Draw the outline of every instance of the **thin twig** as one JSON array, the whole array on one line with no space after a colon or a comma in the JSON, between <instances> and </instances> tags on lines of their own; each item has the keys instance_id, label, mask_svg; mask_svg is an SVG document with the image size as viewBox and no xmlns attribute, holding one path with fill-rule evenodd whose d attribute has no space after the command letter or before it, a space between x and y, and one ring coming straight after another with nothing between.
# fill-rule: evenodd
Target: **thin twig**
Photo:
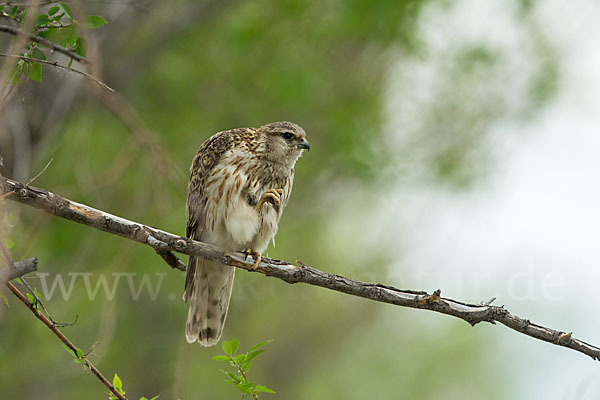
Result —
<instances>
[{"instance_id":1,"label":"thin twig","mask_svg":"<svg viewBox=\"0 0 600 400\"><path fill-rule=\"evenodd\" d=\"M115 90L89 73L82 71L66 66L62 65L55 61L49 61L30 57L12 54L0 53L0 56L6 57L17 58L23 60L42 63L48 65L54 66L54 67L66 70L70 72L78 74L90 79L96 83L109 94L115 92Z\"/></svg>"},{"instance_id":2,"label":"thin twig","mask_svg":"<svg viewBox=\"0 0 600 400\"><path fill-rule=\"evenodd\" d=\"M31 6L35 5L36 6L40 6L47 5L60 2L58 1L60 0L54 0L50 1L46 1L38 2L33 1L29 2L11 2L13 1L0 2L0 5L13 6Z\"/></svg>"},{"instance_id":3,"label":"thin twig","mask_svg":"<svg viewBox=\"0 0 600 400\"><path fill-rule=\"evenodd\" d=\"M197 256L224 264L278 278L288 283L304 283L376 301L409 308L424 309L460 318L473 326L481 322L493 323L498 322L514 330L530 337L572 349L587 355L596 360L600 360L600 348L582 341L573 337L570 332L559 331L533 323L529 320L513 315L502 306L494 306L487 304L470 304L442 297L439 289L430 294L423 291L405 290L386 285L363 282L321 271L299 261L297 266L291 263L263 257L257 268L253 268L253 260L247 260L243 253L232 253L206 243L199 242L116 216L67 199L42 189L28 186L16 181L0 177L0 187L6 186L4 190L13 192L8 198L66 219L145 244L160 252L176 252Z\"/></svg>"},{"instance_id":4,"label":"thin twig","mask_svg":"<svg viewBox=\"0 0 600 400\"><path fill-rule=\"evenodd\" d=\"M6 25L0 24L0 32L8 33L18 37L21 37L29 41L33 41L43 45L50 48L54 51L58 52L76 60L82 64L89 63L89 62L85 57L81 56L74 51L61 46L44 38L27 32L19 28L14 27Z\"/></svg>"},{"instance_id":5,"label":"thin twig","mask_svg":"<svg viewBox=\"0 0 600 400\"><path fill-rule=\"evenodd\" d=\"M28 181L26 185L30 185L32 183L40 176L45 172L52 162L53 160L53 158L51 158L43 169L36 175ZM1 56L1 52L0 54Z\"/></svg>"}]
</instances>

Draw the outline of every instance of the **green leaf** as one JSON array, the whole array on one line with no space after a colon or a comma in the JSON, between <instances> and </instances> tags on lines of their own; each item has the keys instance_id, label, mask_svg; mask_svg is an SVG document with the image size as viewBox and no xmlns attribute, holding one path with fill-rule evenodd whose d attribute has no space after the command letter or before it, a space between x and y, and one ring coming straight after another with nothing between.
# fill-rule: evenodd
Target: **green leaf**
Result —
<instances>
[{"instance_id":1,"label":"green leaf","mask_svg":"<svg viewBox=\"0 0 600 400\"><path fill-rule=\"evenodd\" d=\"M276 392L262 385L257 385L255 388L256 392L259 393L259 392L274 393L272 394L276 393Z\"/></svg>"},{"instance_id":2,"label":"green leaf","mask_svg":"<svg viewBox=\"0 0 600 400\"><path fill-rule=\"evenodd\" d=\"M42 67L41 63L35 62L32 66L29 72L29 79L40 82L42 82Z\"/></svg>"},{"instance_id":3,"label":"green leaf","mask_svg":"<svg viewBox=\"0 0 600 400\"><path fill-rule=\"evenodd\" d=\"M122 381L119 376L115 373L112 383L116 391L122 394L124 393L123 389L122 388Z\"/></svg>"},{"instance_id":4,"label":"green leaf","mask_svg":"<svg viewBox=\"0 0 600 400\"><path fill-rule=\"evenodd\" d=\"M15 281L22 285L23 285L23 283L20 278L16 278Z\"/></svg>"},{"instance_id":5,"label":"green leaf","mask_svg":"<svg viewBox=\"0 0 600 400\"><path fill-rule=\"evenodd\" d=\"M231 341L224 341L222 345L222 349L224 353L233 356L237 350L239 346L240 342L236 339L232 339Z\"/></svg>"},{"instance_id":6,"label":"green leaf","mask_svg":"<svg viewBox=\"0 0 600 400\"><path fill-rule=\"evenodd\" d=\"M59 11L60 7L58 6L52 6L48 11L48 15L53 15L57 13Z\"/></svg>"},{"instance_id":7,"label":"green leaf","mask_svg":"<svg viewBox=\"0 0 600 400\"><path fill-rule=\"evenodd\" d=\"M80 359L77 354L77 352L81 349L76 349L78 350L74 351L66 345L63 342L63 348L73 357L73 361L76 363L82 363L82 361L85 362L85 359Z\"/></svg>"},{"instance_id":8,"label":"green leaf","mask_svg":"<svg viewBox=\"0 0 600 400\"><path fill-rule=\"evenodd\" d=\"M251 364L249 360L248 362L247 360L242 363L241 362L240 368L243 370L241 371L247 372L250 368Z\"/></svg>"},{"instance_id":9,"label":"green leaf","mask_svg":"<svg viewBox=\"0 0 600 400\"><path fill-rule=\"evenodd\" d=\"M249 353L254 350L267 344L273 341L272 339L270 340L268 340L255 345L248 350L248 354Z\"/></svg>"},{"instance_id":10,"label":"green leaf","mask_svg":"<svg viewBox=\"0 0 600 400\"><path fill-rule=\"evenodd\" d=\"M49 28L45 31L37 33L38 35L58 44L65 46L70 43L75 41L79 36L79 32L75 24L63 27L55 28Z\"/></svg>"},{"instance_id":11,"label":"green leaf","mask_svg":"<svg viewBox=\"0 0 600 400\"><path fill-rule=\"evenodd\" d=\"M82 358L84 355L83 350L79 348L77 348L76 353L78 358Z\"/></svg>"},{"instance_id":12,"label":"green leaf","mask_svg":"<svg viewBox=\"0 0 600 400\"><path fill-rule=\"evenodd\" d=\"M13 6L13 8L12 8L10 13L10 17L14 18L19 10L19 7L17 6Z\"/></svg>"},{"instance_id":13,"label":"green leaf","mask_svg":"<svg viewBox=\"0 0 600 400\"><path fill-rule=\"evenodd\" d=\"M31 54L32 58L33 58L41 60L46 60L46 56L45 53L38 48L34 48Z\"/></svg>"},{"instance_id":14,"label":"green leaf","mask_svg":"<svg viewBox=\"0 0 600 400\"><path fill-rule=\"evenodd\" d=\"M86 57L87 53L87 44L86 40L82 37L78 37L76 40L75 45L75 53L83 57Z\"/></svg>"},{"instance_id":15,"label":"green leaf","mask_svg":"<svg viewBox=\"0 0 600 400\"><path fill-rule=\"evenodd\" d=\"M244 382L243 378L240 377L230 372L221 369L219 370L230 378L235 382L239 383Z\"/></svg>"},{"instance_id":16,"label":"green leaf","mask_svg":"<svg viewBox=\"0 0 600 400\"><path fill-rule=\"evenodd\" d=\"M246 358L246 361L250 361L263 352L264 352L264 349L260 349L262 350L257 350L253 352L248 354Z\"/></svg>"},{"instance_id":17,"label":"green leaf","mask_svg":"<svg viewBox=\"0 0 600 400\"><path fill-rule=\"evenodd\" d=\"M73 352L66 344L62 343L62 347L69 353L70 353L71 356L73 356Z\"/></svg>"},{"instance_id":18,"label":"green leaf","mask_svg":"<svg viewBox=\"0 0 600 400\"><path fill-rule=\"evenodd\" d=\"M52 19L52 22L59 22L65 14L64 12L63 12L59 14L55 14Z\"/></svg>"},{"instance_id":19,"label":"green leaf","mask_svg":"<svg viewBox=\"0 0 600 400\"><path fill-rule=\"evenodd\" d=\"M246 356L246 354L242 353L234 357L234 361L237 365L238 364L245 360Z\"/></svg>"},{"instance_id":20,"label":"green leaf","mask_svg":"<svg viewBox=\"0 0 600 400\"><path fill-rule=\"evenodd\" d=\"M35 27L36 26L46 25L50 20L47 14L39 14L35 23Z\"/></svg>"},{"instance_id":21,"label":"green leaf","mask_svg":"<svg viewBox=\"0 0 600 400\"><path fill-rule=\"evenodd\" d=\"M59 2L60 5L68 17L72 20L73 20L73 14L71 8L67 3L63 2Z\"/></svg>"},{"instance_id":22,"label":"green leaf","mask_svg":"<svg viewBox=\"0 0 600 400\"><path fill-rule=\"evenodd\" d=\"M230 355L232 355L231 346L231 342L227 341L223 341L221 348L224 353Z\"/></svg>"},{"instance_id":23,"label":"green leaf","mask_svg":"<svg viewBox=\"0 0 600 400\"><path fill-rule=\"evenodd\" d=\"M5 246L9 249L13 248L16 244L16 242L15 241L10 239L11 238L7 238L6 240L5 238Z\"/></svg>"},{"instance_id":24,"label":"green leaf","mask_svg":"<svg viewBox=\"0 0 600 400\"><path fill-rule=\"evenodd\" d=\"M34 293L37 297L38 299L42 297L40 293L39 292L35 286L33 289Z\"/></svg>"},{"instance_id":25,"label":"green leaf","mask_svg":"<svg viewBox=\"0 0 600 400\"><path fill-rule=\"evenodd\" d=\"M254 392L252 386L252 384L248 383L237 383L236 386L240 392L249 394L253 394Z\"/></svg>"},{"instance_id":26,"label":"green leaf","mask_svg":"<svg viewBox=\"0 0 600 400\"><path fill-rule=\"evenodd\" d=\"M34 303L35 302L35 298L29 293L26 293L26 297L28 298L31 303Z\"/></svg>"},{"instance_id":27,"label":"green leaf","mask_svg":"<svg viewBox=\"0 0 600 400\"><path fill-rule=\"evenodd\" d=\"M232 339L231 341L232 355L231 353L232 357L237 351L239 347L240 341L236 339Z\"/></svg>"},{"instance_id":28,"label":"green leaf","mask_svg":"<svg viewBox=\"0 0 600 400\"><path fill-rule=\"evenodd\" d=\"M212 357L213 360L222 361L230 361L230 357L229 356L221 355L217 355Z\"/></svg>"},{"instance_id":29,"label":"green leaf","mask_svg":"<svg viewBox=\"0 0 600 400\"><path fill-rule=\"evenodd\" d=\"M83 26L89 29L94 29L99 28L108 23L106 19L101 16L93 15L89 15L84 17L83 18L81 22L82 22Z\"/></svg>"},{"instance_id":30,"label":"green leaf","mask_svg":"<svg viewBox=\"0 0 600 400\"><path fill-rule=\"evenodd\" d=\"M7 297L4 294L0 293L0 299L1 297L4 301L7 307L8 305L9 307L9 302Z\"/></svg>"}]
</instances>

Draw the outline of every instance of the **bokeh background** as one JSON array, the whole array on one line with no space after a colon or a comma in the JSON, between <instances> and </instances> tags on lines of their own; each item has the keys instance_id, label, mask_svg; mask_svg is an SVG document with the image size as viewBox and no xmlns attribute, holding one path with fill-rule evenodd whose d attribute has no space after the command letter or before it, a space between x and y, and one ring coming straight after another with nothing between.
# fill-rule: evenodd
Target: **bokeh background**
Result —
<instances>
[{"instance_id":1,"label":"bokeh background","mask_svg":"<svg viewBox=\"0 0 600 400\"><path fill-rule=\"evenodd\" d=\"M53 160L35 184L76 201L175 233L184 234L187 170L198 146L216 131L289 119L306 128L312 148L298 163L294 193L281 222L276 247L269 247L268 257L304 261L321 269L358 279L430 291L441 287L443 295L470 302L496 299L514 313L597 344L600 340L597 305L600 205L600 53L598 49L600 6L595 0L322 1L296 0L172 1L93 1L80 3L86 14L102 14L110 24L88 34L91 71L117 90L111 97L78 76L44 67L42 83L22 83L4 105L0 121L0 151L5 176L26 181ZM252 366L251 379L278 391L263 398L298 399L466 399L594 399L600 397L599 365L583 355L520 335L502 326L475 326L441 315L380 304L309 286L297 285L238 271L224 339L239 338L242 350L268 338L274 340ZM62 330L109 377L118 372L130 399L160 394L162 399L239 399L236 389L224 382L219 363L210 359L221 350L187 344L183 335L187 307L181 300L184 274L170 269L149 248L15 204L4 202L5 230L14 259L39 256L40 271L26 280L42 292L44 303L56 321L78 323ZM59 341L10 295L10 306L0 305L0 399L106 399L106 390L62 349ZM63 279L67 296L60 289L55 279ZM11 37L0 37L4 49Z\"/></svg>"}]
</instances>

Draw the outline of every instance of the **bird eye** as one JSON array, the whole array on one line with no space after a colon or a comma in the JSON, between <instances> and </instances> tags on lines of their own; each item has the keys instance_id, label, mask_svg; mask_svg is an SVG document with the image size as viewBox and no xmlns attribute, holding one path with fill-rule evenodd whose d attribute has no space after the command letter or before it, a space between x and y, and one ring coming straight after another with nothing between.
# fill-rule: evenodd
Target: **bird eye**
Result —
<instances>
[{"instance_id":1,"label":"bird eye","mask_svg":"<svg viewBox=\"0 0 600 400\"><path fill-rule=\"evenodd\" d=\"M283 138L287 140L289 140L293 138L294 137L293 133L289 132L286 132L282 134Z\"/></svg>"}]
</instances>

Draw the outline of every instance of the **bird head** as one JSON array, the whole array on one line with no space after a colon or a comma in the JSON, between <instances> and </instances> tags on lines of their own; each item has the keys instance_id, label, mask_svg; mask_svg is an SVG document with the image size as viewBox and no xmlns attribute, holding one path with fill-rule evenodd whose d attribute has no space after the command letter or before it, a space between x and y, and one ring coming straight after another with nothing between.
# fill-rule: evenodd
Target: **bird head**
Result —
<instances>
[{"instance_id":1,"label":"bird head","mask_svg":"<svg viewBox=\"0 0 600 400\"><path fill-rule=\"evenodd\" d=\"M264 156L267 160L287 166L293 166L294 164L301 155L303 150L310 150L310 145L306 138L306 132L299 126L290 122L285 121L283 122L275 122L262 126L257 131L263 138L265 142L264 151Z\"/></svg>"}]
</instances>

